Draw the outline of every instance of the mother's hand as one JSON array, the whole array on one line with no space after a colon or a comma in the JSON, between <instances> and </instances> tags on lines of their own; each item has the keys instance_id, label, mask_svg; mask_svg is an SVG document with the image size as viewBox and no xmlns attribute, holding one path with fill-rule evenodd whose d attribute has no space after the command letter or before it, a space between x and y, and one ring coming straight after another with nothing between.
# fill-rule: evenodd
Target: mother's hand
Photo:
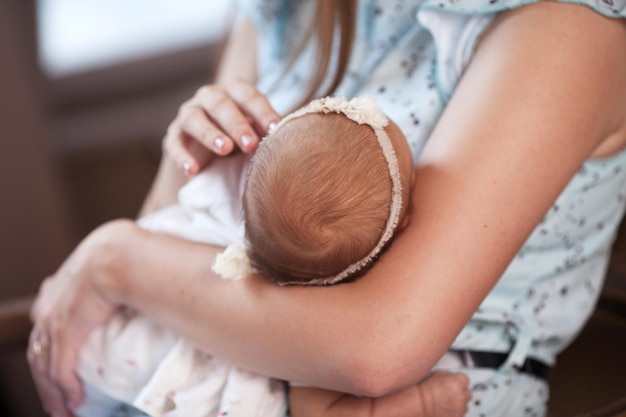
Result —
<instances>
[{"instance_id":1,"label":"mother's hand","mask_svg":"<svg viewBox=\"0 0 626 417\"><path fill-rule=\"evenodd\" d=\"M82 399L82 387L75 373L79 349L92 329L112 315L119 307L109 302L105 294L108 283L108 275L114 273L111 255L113 248L109 243L114 234L124 227L124 221L115 221L101 227L90 234L72 253L55 274L44 280L31 311L31 317L34 323L27 355L33 378L45 409L55 417L70 416L70 410L78 406Z\"/></svg>"},{"instance_id":2,"label":"mother's hand","mask_svg":"<svg viewBox=\"0 0 626 417\"><path fill-rule=\"evenodd\" d=\"M182 105L175 120L171 123L163 142L164 151L188 177L194 175L215 155L227 155L237 147L244 152L249 153L255 150L261 137L266 134L271 126L279 121L280 117L270 104L266 97L251 84L242 80L235 80L223 84L207 85L200 88L193 97Z\"/></svg>"}]
</instances>

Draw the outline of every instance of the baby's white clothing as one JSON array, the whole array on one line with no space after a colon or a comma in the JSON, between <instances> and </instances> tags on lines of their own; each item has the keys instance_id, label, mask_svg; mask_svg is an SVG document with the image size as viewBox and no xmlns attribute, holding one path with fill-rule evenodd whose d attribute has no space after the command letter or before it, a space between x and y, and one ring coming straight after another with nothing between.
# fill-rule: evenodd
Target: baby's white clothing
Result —
<instances>
[{"instance_id":1,"label":"baby's white clothing","mask_svg":"<svg viewBox=\"0 0 626 417\"><path fill-rule=\"evenodd\" d=\"M130 310L124 310L93 331L81 352L77 372L85 387L85 402L75 411L78 417L97 417L149 415L155 417L212 417L216 416L243 417L283 417L286 413L287 405L283 382L236 368L198 349L148 318ZM221 246L243 242L244 232L241 201L249 156L240 154L216 159L210 166L191 180L179 192L178 204L151 214L139 220L139 225L154 232L165 233L193 241Z\"/></svg>"}]
</instances>

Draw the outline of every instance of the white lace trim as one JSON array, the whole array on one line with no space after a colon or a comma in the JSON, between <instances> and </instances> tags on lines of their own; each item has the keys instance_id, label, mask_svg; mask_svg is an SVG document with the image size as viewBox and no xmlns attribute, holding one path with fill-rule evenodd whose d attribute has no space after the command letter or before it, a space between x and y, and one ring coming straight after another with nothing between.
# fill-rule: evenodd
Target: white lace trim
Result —
<instances>
[{"instance_id":1,"label":"white lace trim","mask_svg":"<svg viewBox=\"0 0 626 417\"><path fill-rule=\"evenodd\" d=\"M274 128L271 133L289 121L307 114L314 113L332 113L343 114L350 119L359 124L365 124L370 126L374 129L383 129L388 123L388 119L378 106L373 98L368 96L354 98L349 100L341 97L327 97L314 100L307 105L299 109L284 117Z\"/></svg>"},{"instance_id":2,"label":"white lace trim","mask_svg":"<svg viewBox=\"0 0 626 417\"><path fill-rule=\"evenodd\" d=\"M392 181L392 191L389 217L385 228L377 245L362 259L350 265L338 274L333 276L303 282L299 281L281 282L280 285L330 285L338 283L357 272L372 262L392 237L399 220L402 204L402 189L398 161L391 141L384 128L388 123L388 119L378 106L373 98L369 97L354 98L349 100L345 98L326 97L313 101L306 106L284 117L273 130L270 134L292 119L311 113L335 113L342 114L357 123L370 126L374 131L388 165L390 177ZM241 279L253 271L246 254L245 249L242 245L230 245L225 251L216 258L213 270L225 278L232 279Z\"/></svg>"},{"instance_id":3,"label":"white lace trim","mask_svg":"<svg viewBox=\"0 0 626 417\"><path fill-rule=\"evenodd\" d=\"M211 269L222 277L222 278L232 280L240 280L255 272L254 268L251 265L244 245L240 244L231 244L221 253L217 255Z\"/></svg>"}]
</instances>

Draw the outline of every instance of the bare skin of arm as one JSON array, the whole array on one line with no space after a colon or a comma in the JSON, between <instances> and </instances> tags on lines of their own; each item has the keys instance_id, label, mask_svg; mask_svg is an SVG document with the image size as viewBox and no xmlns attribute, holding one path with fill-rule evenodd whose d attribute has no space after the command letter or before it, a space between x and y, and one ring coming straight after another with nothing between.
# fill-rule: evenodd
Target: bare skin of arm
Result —
<instances>
[{"instance_id":1,"label":"bare skin of arm","mask_svg":"<svg viewBox=\"0 0 626 417\"><path fill-rule=\"evenodd\" d=\"M294 417L444 417L463 417L467 411L467 404L471 397L471 393L468 387L469 379L464 375L438 371L419 384L409 386L397 392L378 398L362 397L316 388L291 386L289 390L289 403L290 415Z\"/></svg>"},{"instance_id":2,"label":"bare skin of arm","mask_svg":"<svg viewBox=\"0 0 626 417\"><path fill-rule=\"evenodd\" d=\"M244 368L288 380L300 381L327 389L374 397L394 392L423 378L445 351L496 282L520 247L585 159L615 153L625 143L626 76L626 28L621 21L606 19L582 6L545 2L504 12L484 36L471 63L431 137L417 167L413 196L415 203L410 224L368 274L354 283L325 288L281 288L253 275L241 283L221 280L210 271L211 260L219 250L141 231L130 221L114 222L93 233L76 252L106 254L100 257L75 255L58 271L57 290L70 307L59 310L40 305L34 315L53 332L53 380L62 382L71 399L74 355L84 338L80 330L92 328L99 313L80 306L92 297L103 305L128 305L151 317L205 349ZM90 281L69 278L79 265L90 273Z\"/></svg>"},{"instance_id":3,"label":"bare skin of arm","mask_svg":"<svg viewBox=\"0 0 626 417\"><path fill-rule=\"evenodd\" d=\"M423 401L420 391L416 385L412 385L396 393L387 395L379 398L361 397L315 388L290 388L290 411L294 417L389 417L415 415L415 406Z\"/></svg>"}]
</instances>

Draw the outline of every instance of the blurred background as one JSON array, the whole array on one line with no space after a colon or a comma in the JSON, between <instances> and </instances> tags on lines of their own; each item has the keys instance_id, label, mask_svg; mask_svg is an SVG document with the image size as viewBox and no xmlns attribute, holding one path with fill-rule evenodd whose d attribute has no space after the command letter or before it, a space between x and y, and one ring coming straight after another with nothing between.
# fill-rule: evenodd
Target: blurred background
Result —
<instances>
[{"instance_id":1,"label":"blurred background","mask_svg":"<svg viewBox=\"0 0 626 417\"><path fill-rule=\"evenodd\" d=\"M161 138L181 103L192 95L198 87L211 81L224 39L235 13L229 0L132 0L0 0L0 303L34 295L42 279L54 271L77 243L93 228L110 219L136 216L158 166ZM618 240L605 292L598 310L577 342L565 352L552 376L553 402L550 414L555 417L572 415L601 406L626 395L626 246L623 232ZM27 371L22 348L0 353L0 417L38 417L43 415Z\"/></svg>"},{"instance_id":2,"label":"blurred background","mask_svg":"<svg viewBox=\"0 0 626 417\"><path fill-rule=\"evenodd\" d=\"M230 0L87 0L0 0L0 302L34 294L41 280L53 272L72 249L91 230L109 219L136 216L156 171L160 155L160 140L182 102L191 97L198 87L211 81L216 61L234 15ZM34 417L42 415L21 350L0 354L0 417Z\"/></svg>"}]
</instances>

